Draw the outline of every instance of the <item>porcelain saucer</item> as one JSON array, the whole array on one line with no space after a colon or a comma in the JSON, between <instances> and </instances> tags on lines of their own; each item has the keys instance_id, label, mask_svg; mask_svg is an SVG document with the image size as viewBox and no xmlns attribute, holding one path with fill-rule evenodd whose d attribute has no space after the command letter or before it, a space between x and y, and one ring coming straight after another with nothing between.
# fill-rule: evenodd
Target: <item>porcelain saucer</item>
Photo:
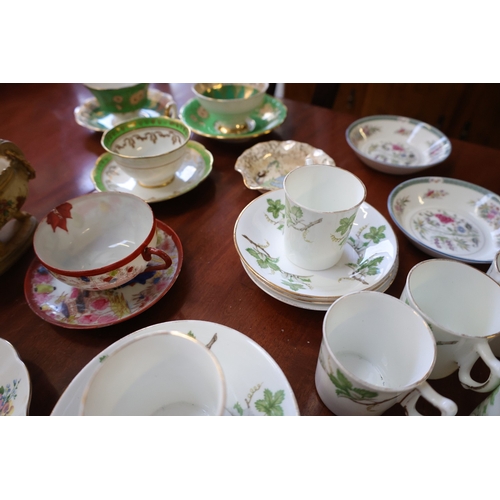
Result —
<instances>
[{"instance_id":1,"label":"porcelain saucer","mask_svg":"<svg viewBox=\"0 0 500 500\"><path fill-rule=\"evenodd\" d=\"M0 416L26 416L31 398L31 386L29 373L25 365L21 360L17 352L10 342L0 337Z\"/></svg>"},{"instance_id":2,"label":"porcelain saucer","mask_svg":"<svg viewBox=\"0 0 500 500\"><path fill-rule=\"evenodd\" d=\"M91 173L91 178L97 191L115 191L134 194L149 203L158 202L177 197L193 189L203 181L212 172L213 156L203 145L195 141L188 141L187 147L183 162L172 182L165 186L154 188L143 187L132 177L125 173L115 161L110 153L104 153L98 158L95 166Z\"/></svg>"},{"instance_id":3,"label":"porcelain saucer","mask_svg":"<svg viewBox=\"0 0 500 500\"><path fill-rule=\"evenodd\" d=\"M63 393L52 412L51 416L78 415L80 400L86 385L102 360L112 352L120 348L123 344L141 333L174 330L193 336L205 344L211 343L211 349L221 365L226 379L227 388L226 415L241 416L299 416L299 410L293 391L283 372L271 356L258 344L242 333L223 325L206 321L190 320L180 320L156 324L137 331L119 340L104 350L87 364L73 380Z\"/></svg>"},{"instance_id":4,"label":"porcelain saucer","mask_svg":"<svg viewBox=\"0 0 500 500\"><path fill-rule=\"evenodd\" d=\"M198 135L216 139L236 141L234 140L246 140L267 134L283 123L287 115L287 108L281 101L267 94L264 96L264 102L262 106L251 114L248 122L249 128L243 132L224 134L217 127L217 121L214 117L210 115L206 109L202 107L197 99L192 99L183 106L180 111L180 117L183 122L193 130Z\"/></svg>"},{"instance_id":5,"label":"porcelain saucer","mask_svg":"<svg viewBox=\"0 0 500 500\"><path fill-rule=\"evenodd\" d=\"M389 223L375 208L365 202L360 207L342 256L339 262L331 268L323 271L307 271L291 263L284 254L283 241L283 231L285 222L284 209L284 192L282 189L263 194L253 201L242 211L236 222L233 235L235 246L242 262L268 287L283 295L300 300L307 300L324 304L331 303L341 296L354 291L378 289L391 275L397 263L398 251L397 239Z\"/></svg>"},{"instance_id":6,"label":"porcelain saucer","mask_svg":"<svg viewBox=\"0 0 500 500\"><path fill-rule=\"evenodd\" d=\"M62 327L74 329L86 329L103 327L119 323L142 313L161 299L173 285L181 270L183 259L183 250L178 235L168 226L157 219L158 247L167 252L172 259L172 266L166 270L141 274L126 284L113 289L97 291L87 291L72 287L54 278L35 257L26 274L24 288L27 301L32 310L45 321Z\"/></svg>"},{"instance_id":7,"label":"porcelain saucer","mask_svg":"<svg viewBox=\"0 0 500 500\"><path fill-rule=\"evenodd\" d=\"M176 106L173 98L170 94L162 92L156 89L148 89L148 100L143 108L133 113L119 114L108 113L103 111L100 107L96 98L93 97L88 99L74 110L75 121L80 125L91 130L103 132L124 121L135 118L142 117L155 117L167 114L169 117L176 118L177 112Z\"/></svg>"},{"instance_id":8,"label":"porcelain saucer","mask_svg":"<svg viewBox=\"0 0 500 500\"><path fill-rule=\"evenodd\" d=\"M500 197L491 191L471 183L455 179L440 177L423 177L400 183L390 194L388 200L388 210L393 220L408 238L421 250L431 256L450 258L473 264L491 264L500 247Z\"/></svg>"}]
</instances>

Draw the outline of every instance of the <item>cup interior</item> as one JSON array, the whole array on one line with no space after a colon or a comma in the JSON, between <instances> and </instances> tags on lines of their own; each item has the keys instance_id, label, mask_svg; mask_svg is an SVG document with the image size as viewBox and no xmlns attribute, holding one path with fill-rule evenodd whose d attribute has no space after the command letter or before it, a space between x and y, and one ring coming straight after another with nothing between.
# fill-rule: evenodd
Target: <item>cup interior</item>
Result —
<instances>
[{"instance_id":1,"label":"cup interior","mask_svg":"<svg viewBox=\"0 0 500 500\"><path fill-rule=\"evenodd\" d=\"M426 379L434 366L436 353L435 341L428 327L419 315L403 302L391 296L378 292L368 292L364 291L346 295L337 300L327 312L323 326L323 337L330 354L345 371L364 384L380 390L402 390L415 385Z\"/></svg>"},{"instance_id":2,"label":"cup interior","mask_svg":"<svg viewBox=\"0 0 500 500\"><path fill-rule=\"evenodd\" d=\"M193 89L196 94L209 100L226 101L245 100L255 96L261 94L267 90L267 84L218 83L212 84L202 83L198 83L194 85Z\"/></svg>"}]
</instances>

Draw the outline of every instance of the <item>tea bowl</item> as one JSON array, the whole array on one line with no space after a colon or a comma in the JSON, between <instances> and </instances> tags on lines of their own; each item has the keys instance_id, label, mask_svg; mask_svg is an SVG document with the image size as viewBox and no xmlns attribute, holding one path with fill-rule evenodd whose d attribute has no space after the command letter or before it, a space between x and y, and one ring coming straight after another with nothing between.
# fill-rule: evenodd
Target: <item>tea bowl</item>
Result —
<instances>
[{"instance_id":1,"label":"tea bowl","mask_svg":"<svg viewBox=\"0 0 500 500\"><path fill-rule=\"evenodd\" d=\"M92 93L97 100L102 111L110 113L129 113L142 108L148 100L148 83L84 83L83 85Z\"/></svg>"},{"instance_id":2,"label":"tea bowl","mask_svg":"<svg viewBox=\"0 0 500 500\"><path fill-rule=\"evenodd\" d=\"M125 193L113 192L100 192L87 194L64 202L49 212L40 222L33 236L33 246L36 255L44 267L57 279L71 286L88 290L103 290L118 287L128 282L144 271L153 271L167 269L172 263L171 258L163 251L156 248L157 239L156 220L149 205L137 196ZM158 256L163 262L147 266L153 255Z\"/></svg>"},{"instance_id":3,"label":"tea bowl","mask_svg":"<svg viewBox=\"0 0 500 500\"><path fill-rule=\"evenodd\" d=\"M101 139L101 144L107 152L112 154L115 160L123 171L135 179L141 186L152 188L166 186L175 179L175 174L181 165L191 133L191 129L179 120L163 117L143 117L121 123L105 132Z\"/></svg>"},{"instance_id":4,"label":"tea bowl","mask_svg":"<svg viewBox=\"0 0 500 500\"><path fill-rule=\"evenodd\" d=\"M232 133L245 132L252 128L248 121L250 113L262 105L269 83L196 83L191 89L202 107L217 118L216 127L223 133Z\"/></svg>"}]
</instances>

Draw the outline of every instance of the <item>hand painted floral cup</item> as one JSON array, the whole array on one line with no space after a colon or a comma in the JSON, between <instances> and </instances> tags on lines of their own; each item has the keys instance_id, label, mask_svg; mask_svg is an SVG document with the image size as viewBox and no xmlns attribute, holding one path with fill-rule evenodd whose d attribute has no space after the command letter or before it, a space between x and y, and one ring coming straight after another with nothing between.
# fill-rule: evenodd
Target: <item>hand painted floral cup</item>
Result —
<instances>
[{"instance_id":1,"label":"hand painted floral cup","mask_svg":"<svg viewBox=\"0 0 500 500\"><path fill-rule=\"evenodd\" d=\"M217 359L207 347L193 337L173 331L143 333L132 338L122 346L104 358L84 390L80 407L80 415L123 416L219 416L224 414L226 395L226 388L224 374Z\"/></svg>"},{"instance_id":2,"label":"hand painted floral cup","mask_svg":"<svg viewBox=\"0 0 500 500\"><path fill-rule=\"evenodd\" d=\"M458 376L463 387L480 392L488 392L500 385L500 362L493 354L488 341L500 339L500 285L484 273L463 262L445 259L432 259L421 262L413 267L408 274L401 299L419 313L433 331L437 344L437 360L430 378L435 379L443 378L458 370ZM472 378L471 371L474 365L480 357L491 371L487 381L477 381Z\"/></svg>"},{"instance_id":3,"label":"hand painted floral cup","mask_svg":"<svg viewBox=\"0 0 500 500\"><path fill-rule=\"evenodd\" d=\"M128 282L144 271L148 272L167 269L173 263L168 254L157 248L156 220L150 207L145 201L131 194L112 192L103 192L84 195L61 204L41 220L34 234L33 241L34 250L39 260L55 278L77 288L91 290L103 290L117 287ZM152 259L155 254L160 262L153 264Z\"/></svg>"},{"instance_id":4,"label":"hand painted floral cup","mask_svg":"<svg viewBox=\"0 0 500 500\"><path fill-rule=\"evenodd\" d=\"M197 83L191 88L201 106L212 115L216 120L215 127L223 133L232 133L245 132L252 128L248 123L251 112L260 107L264 100L265 94L269 85L268 83Z\"/></svg>"},{"instance_id":5,"label":"hand painted floral cup","mask_svg":"<svg viewBox=\"0 0 500 500\"><path fill-rule=\"evenodd\" d=\"M326 313L323 324L323 335L315 377L317 391L324 404L337 416L358 416L379 415L397 403L402 405L408 415L421 415L416 409L417 400L422 396L445 415L456 415L457 407L454 402L438 394L426 381L432 370L436 359L436 344L431 331L421 317L397 298L376 291L362 291L345 295L333 303Z\"/></svg>"},{"instance_id":6,"label":"hand painted floral cup","mask_svg":"<svg viewBox=\"0 0 500 500\"><path fill-rule=\"evenodd\" d=\"M294 264L307 270L323 270L334 266L339 260L359 208L366 197L366 188L360 179L348 171L335 166L323 165L309 165L299 167L289 172L284 179L285 209L286 223L284 229L284 248L287 258Z\"/></svg>"},{"instance_id":7,"label":"hand painted floral cup","mask_svg":"<svg viewBox=\"0 0 500 500\"><path fill-rule=\"evenodd\" d=\"M141 186L152 188L168 185L174 180L175 174L182 164L191 130L181 121L164 117L144 117L122 123L105 132L101 139L101 144L107 152L112 154L116 162L124 172L134 178Z\"/></svg>"},{"instance_id":8,"label":"hand painted floral cup","mask_svg":"<svg viewBox=\"0 0 500 500\"><path fill-rule=\"evenodd\" d=\"M84 85L96 98L102 111L109 113L129 113L140 109L144 107L148 99L148 83L84 83Z\"/></svg>"}]
</instances>

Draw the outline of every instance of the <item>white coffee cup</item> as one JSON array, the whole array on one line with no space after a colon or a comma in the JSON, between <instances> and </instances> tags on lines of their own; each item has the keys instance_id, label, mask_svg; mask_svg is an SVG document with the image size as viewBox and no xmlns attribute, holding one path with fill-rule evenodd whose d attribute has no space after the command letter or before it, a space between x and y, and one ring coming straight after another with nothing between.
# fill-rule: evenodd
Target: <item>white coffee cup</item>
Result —
<instances>
[{"instance_id":1,"label":"white coffee cup","mask_svg":"<svg viewBox=\"0 0 500 500\"><path fill-rule=\"evenodd\" d=\"M81 402L80 415L122 415L137 416L148 415L193 416L201 415L208 416L223 415L225 406L226 392L224 374L216 358L208 348L193 337L174 331L144 333L134 338L102 360L100 365L85 388Z\"/></svg>"},{"instance_id":2,"label":"white coffee cup","mask_svg":"<svg viewBox=\"0 0 500 500\"><path fill-rule=\"evenodd\" d=\"M436 339L437 347L437 361L430 378L435 379L443 378L458 370L459 380L464 387L479 392L489 392L500 384L500 361L496 359L489 345L489 340L500 338L500 285L484 273L463 262L445 259L432 259L421 262L413 267L408 274L401 299L418 312L430 327ZM490 377L485 382L478 382L471 377L471 370L480 357L490 370Z\"/></svg>"},{"instance_id":3,"label":"white coffee cup","mask_svg":"<svg viewBox=\"0 0 500 500\"><path fill-rule=\"evenodd\" d=\"M324 404L335 414L345 416L379 415L397 403L402 405L408 415L421 415L416 409L417 400L422 396L438 409L442 415L456 415L457 407L454 402L438 394L426 381L432 370L436 359L436 344L431 331L421 317L405 304L396 298L376 291L361 291L344 295L330 306L325 316L323 324L323 337L318 360L315 379L317 391Z\"/></svg>"},{"instance_id":4,"label":"white coffee cup","mask_svg":"<svg viewBox=\"0 0 500 500\"><path fill-rule=\"evenodd\" d=\"M366 197L366 188L360 179L348 171L335 166L323 165L305 165L297 168L289 172L284 179L285 207L286 223L284 229L284 247L286 256L293 264L308 270L323 270L334 266L340 258L358 210Z\"/></svg>"}]
</instances>

